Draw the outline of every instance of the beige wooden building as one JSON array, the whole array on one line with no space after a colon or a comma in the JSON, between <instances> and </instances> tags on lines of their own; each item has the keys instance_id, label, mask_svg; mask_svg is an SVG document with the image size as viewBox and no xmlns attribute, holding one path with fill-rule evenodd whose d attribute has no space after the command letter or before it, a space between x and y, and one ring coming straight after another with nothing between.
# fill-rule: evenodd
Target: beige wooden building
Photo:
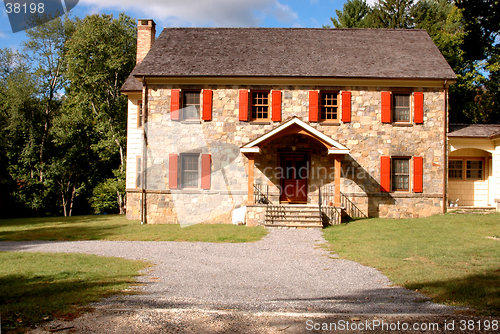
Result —
<instances>
[{"instance_id":1,"label":"beige wooden building","mask_svg":"<svg viewBox=\"0 0 500 334\"><path fill-rule=\"evenodd\" d=\"M449 139L448 178L449 200L451 204L460 207L496 207L500 201L500 125L458 124L451 124L448 135Z\"/></svg>"}]
</instances>

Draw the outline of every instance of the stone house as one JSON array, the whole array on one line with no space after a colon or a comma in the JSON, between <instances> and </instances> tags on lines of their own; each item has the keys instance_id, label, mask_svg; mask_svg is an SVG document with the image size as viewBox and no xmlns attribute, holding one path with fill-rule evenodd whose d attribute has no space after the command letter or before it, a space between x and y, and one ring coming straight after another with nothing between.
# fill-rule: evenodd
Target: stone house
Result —
<instances>
[{"instance_id":1,"label":"stone house","mask_svg":"<svg viewBox=\"0 0 500 334\"><path fill-rule=\"evenodd\" d=\"M448 175L449 183L448 192L450 205L456 205L460 207L490 208L500 210L500 125L460 124L450 124L448 137L449 141Z\"/></svg>"},{"instance_id":2,"label":"stone house","mask_svg":"<svg viewBox=\"0 0 500 334\"><path fill-rule=\"evenodd\" d=\"M165 28L155 41L155 23L151 20L138 20L137 65L121 90L129 99L127 158L127 217L149 223L230 223L234 220L245 221L247 225L270 224L277 226L319 226L323 223L338 223L343 215L397 218L427 216L445 211L447 206L447 89L457 78L426 32L422 30L268 28Z\"/></svg>"}]
</instances>

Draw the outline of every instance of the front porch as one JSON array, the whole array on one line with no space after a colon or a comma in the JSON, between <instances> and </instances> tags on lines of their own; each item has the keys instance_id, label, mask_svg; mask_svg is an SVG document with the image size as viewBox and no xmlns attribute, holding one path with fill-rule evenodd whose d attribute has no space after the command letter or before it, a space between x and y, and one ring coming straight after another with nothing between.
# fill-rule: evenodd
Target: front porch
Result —
<instances>
[{"instance_id":1,"label":"front porch","mask_svg":"<svg viewBox=\"0 0 500 334\"><path fill-rule=\"evenodd\" d=\"M247 218L254 224L284 227L321 227L326 224L340 223L342 214L342 208L340 187L341 177L341 158L350 151L345 147L297 118L293 118L271 131L242 147L240 151L248 157L248 198L247 207L249 211Z\"/></svg>"}]
</instances>

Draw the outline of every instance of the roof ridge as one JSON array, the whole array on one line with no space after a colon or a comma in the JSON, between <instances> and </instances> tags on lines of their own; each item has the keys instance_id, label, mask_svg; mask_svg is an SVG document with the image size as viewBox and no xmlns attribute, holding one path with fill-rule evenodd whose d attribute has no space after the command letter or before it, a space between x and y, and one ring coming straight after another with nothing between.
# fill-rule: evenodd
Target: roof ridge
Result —
<instances>
[{"instance_id":1,"label":"roof ridge","mask_svg":"<svg viewBox=\"0 0 500 334\"><path fill-rule=\"evenodd\" d=\"M330 28L308 27L165 27L162 29L183 29L187 30L191 29L193 30L198 29L213 30L217 29L224 30L309 30L332 31L379 31L410 32L418 32L427 31L424 29L419 29L415 28L409 29L383 28Z\"/></svg>"}]
</instances>

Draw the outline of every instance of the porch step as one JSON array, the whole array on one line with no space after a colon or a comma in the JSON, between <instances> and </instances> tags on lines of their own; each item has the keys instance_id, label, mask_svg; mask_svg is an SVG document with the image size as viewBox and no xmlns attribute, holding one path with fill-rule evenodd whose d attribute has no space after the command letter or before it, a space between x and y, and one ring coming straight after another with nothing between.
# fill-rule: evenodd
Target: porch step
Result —
<instances>
[{"instance_id":1,"label":"porch step","mask_svg":"<svg viewBox=\"0 0 500 334\"><path fill-rule=\"evenodd\" d=\"M305 204L299 205L286 205L270 206L266 211L266 217L265 226L268 227L291 228L323 228L322 216L319 211L319 207Z\"/></svg>"},{"instance_id":2,"label":"porch step","mask_svg":"<svg viewBox=\"0 0 500 334\"><path fill-rule=\"evenodd\" d=\"M466 213L473 214L479 214L483 213L484 214L488 213L492 213L496 211L496 207L492 206L460 206L456 207L450 207L448 208L448 212L455 214L468 214Z\"/></svg>"},{"instance_id":3,"label":"porch step","mask_svg":"<svg viewBox=\"0 0 500 334\"><path fill-rule=\"evenodd\" d=\"M448 209L452 210L455 209L459 210L463 209L470 210L493 210L497 209L493 206L458 206L456 207L451 207Z\"/></svg>"}]
</instances>

